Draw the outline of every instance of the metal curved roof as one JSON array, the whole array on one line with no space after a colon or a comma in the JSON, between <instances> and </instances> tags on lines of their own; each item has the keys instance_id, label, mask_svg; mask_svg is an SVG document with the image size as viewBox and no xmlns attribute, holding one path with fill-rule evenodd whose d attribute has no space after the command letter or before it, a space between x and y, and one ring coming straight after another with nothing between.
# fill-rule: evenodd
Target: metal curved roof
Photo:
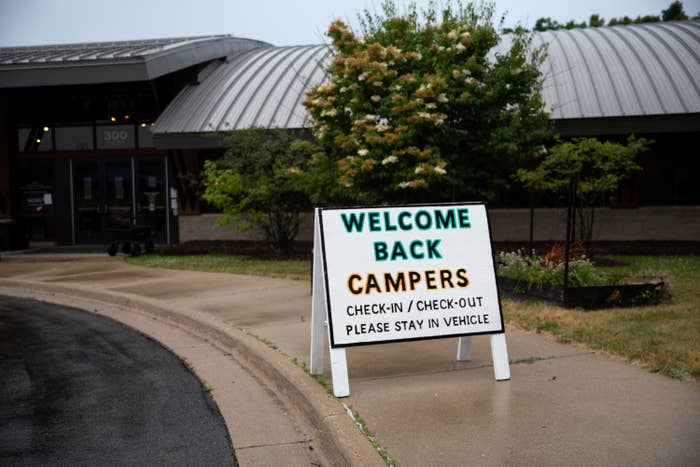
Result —
<instances>
[{"instance_id":1,"label":"metal curved roof","mask_svg":"<svg viewBox=\"0 0 700 467\"><path fill-rule=\"evenodd\" d=\"M542 66L544 78L542 90L546 105L552 109L551 118L557 120L700 113L700 21L685 21L567 30L550 31L535 34L534 45L547 45L548 55ZM300 128L306 125L308 116L301 102L306 91L324 80L325 70L332 52L327 46L274 47L251 51L221 66L199 84L187 86L158 119L153 130L156 136L176 133L187 134L258 127ZM504 50L510 45L510 36L504 36L499 49Z\"/></svg>"},{"instance_id":2,"label":"metal curved roof","mask_svg":"<svg viewBox=\"0 0 700 467\"><path fill-rule=\"evenodd\" d=\"M686 21L551 31L540 33L535 36L535 44L546 44L548 54L542 70L544 75L543 98L553 110L551 118L558 119L642 116L693 113L700 112L700 21Z\"/></svg>"},{"instance_id":3,"label":"metal curved roof","mask_svg":"<svg viewBox=\"0 0 700 467\"><path fill-rule=\"evenodd\" d=\"M308 118L307 112L301 103L307 90L323 81L326 74L326 61L333 52L325 45L305 46L275 47L256 50L243 54L220 66L199 84L187 86L171 103L156 122L154 133L194 133L248 128L252 126L267 128L300 128L305 126Z\"/></svg>"},{"instance_id":4,"label":"metal curved roof","mask_svg":"<svg viewBox=\"0 0 700 467\"><path fill-rule=\"evenodd\" d=\"M256 48L270 46L264 42L225 35L110 42L0 48L0 87L20 87L152 80L160 76L203 62L232 55Z\"/></svg>"}]
</instances>

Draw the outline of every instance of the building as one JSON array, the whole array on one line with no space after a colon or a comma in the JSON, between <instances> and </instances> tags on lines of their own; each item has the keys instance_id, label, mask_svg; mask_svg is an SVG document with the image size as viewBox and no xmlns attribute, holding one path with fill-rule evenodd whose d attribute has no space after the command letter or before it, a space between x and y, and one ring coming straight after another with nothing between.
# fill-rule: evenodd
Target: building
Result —
<instances>
[{"instance_id":1,"label":"building","mask_svg":"<svg viewBox=\"0 0 700 467\"><path fill-rule=\"evenodd\" d=\"M178 172L167 151L157 148L151 131L155 120L186 84L195 82L213 64L253 49L270 46L262 42L225 36L30 47L0 48L0 218L12 219L29 229L33 241L50 241L62 244L107 243L111 237L110 228L132 223L151 225L156 242L177 242L178 215L174 174Z\"/></svg>"},{"instance_id":2,"label":"building","mask_svg":"<svg viewBox=\"0 0 700 467\"><path fill-rule=\"evenodd\" d=\"M304 128L308 118L301 103L305 91L325 78L325 65L332 52L327 46L274 47L262 42L225 36L0 49L0 216L31 227L32 239L74 244L108 241L110 227L125 222L151 225L160 243L205 239L248 239L252 236L232 229L213 230L214 213L207 213L190 182L196 177L204 160L221 152L215 133L257 126L268 128ZM635 176L617 196L613 208L601 210L597 240L692 240L700 239L700 190L694 179L700 168L700 22L686 21L543 32L535 35L535 43L548 45L548 57L542 68L545 78L542 91L558 133L563 137L586 136L621 138L631 133L655 140L652 150L642 156L643 171ZM519 204L494 208L491 214L495 240L526 240L529 211ZM564 237L559 209L537 209L536 240L552 240ZM308 225L301 238L310 239L311 231Z\"/></svg>"}]
</instances>

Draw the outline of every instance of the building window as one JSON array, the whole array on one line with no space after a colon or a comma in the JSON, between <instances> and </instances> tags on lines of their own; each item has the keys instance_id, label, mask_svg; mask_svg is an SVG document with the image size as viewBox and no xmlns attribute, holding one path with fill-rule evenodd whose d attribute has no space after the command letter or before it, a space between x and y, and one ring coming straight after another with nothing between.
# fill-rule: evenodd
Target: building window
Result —
<instances>
[{"instance_id":1,"label":"building window","mask_svg":"<svg viewBox=\"0 0 700 467\"><path fill-rule=\"evenodd\" d=\"M140 148L151 148L155 146L154 144L153 135L151 131L153 123L147 122L142 122L137 126L138 134L138 143Z\"/></svg>"},{"instance_id":2,"label":"building window","mask_svg":"<svg viewBox=\"0 0 700 467\"><path fill-rule=\"evenodd\" d=\"M93 135L93 126L67 126L65 127L56 127L55 132L56 146L56 150L61 151L92 150L94 148Z\"/></svg>"},{"instance_id":3,"label":"building window","mask_svg":"<svg viewBox=\"0 0 700 467\"><path fill-rule=\"evenodd\" d=\"M41 127L24 127L18 129L18 152L41 152L53 150L53 141L51 132L51 128L47 126Z\"/></svg>"}]
</instances>

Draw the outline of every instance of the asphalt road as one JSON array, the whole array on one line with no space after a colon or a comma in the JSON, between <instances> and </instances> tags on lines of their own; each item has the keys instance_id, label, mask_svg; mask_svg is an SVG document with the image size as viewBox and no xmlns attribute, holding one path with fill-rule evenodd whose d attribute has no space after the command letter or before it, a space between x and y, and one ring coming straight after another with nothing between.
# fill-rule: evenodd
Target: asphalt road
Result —
<instances>
[{"instance_id":1,"label":"asphalt road","mask_svg":"<svg viewBox=\"0 0 700 467\"><path fill-rule=\"evenodd\" d=\"M149 338L110 319L84 311L27 299L0 296L0 466L52 465L57 466L150 465L228 466L237 464L225 425L216 405L197 379L176 356Z\"/></svg>"}]
</instances>

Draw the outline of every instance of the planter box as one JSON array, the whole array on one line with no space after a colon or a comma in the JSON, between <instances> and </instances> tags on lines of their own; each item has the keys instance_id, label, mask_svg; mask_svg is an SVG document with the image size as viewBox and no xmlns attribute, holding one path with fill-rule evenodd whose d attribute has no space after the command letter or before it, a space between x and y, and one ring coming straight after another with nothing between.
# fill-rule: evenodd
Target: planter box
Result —
<instances>
[{"instance_id":1,"label":"planter box","mask_svg":"<svg viewBox=\"0 0 700 467\"><path fill-rule=\"evenodd\" d=\"M538 284L531 284L525 281L498 276L497 283L502 297L517 299L538 299L569 307L577 307L585 309L596 309L614 307L623 307L653 305L658 304L663 296L664 283L662 278L645 278L635 283L604 286L582 287L569 287L565 296L563 287Z\"/></svg>"}]
</instances>

